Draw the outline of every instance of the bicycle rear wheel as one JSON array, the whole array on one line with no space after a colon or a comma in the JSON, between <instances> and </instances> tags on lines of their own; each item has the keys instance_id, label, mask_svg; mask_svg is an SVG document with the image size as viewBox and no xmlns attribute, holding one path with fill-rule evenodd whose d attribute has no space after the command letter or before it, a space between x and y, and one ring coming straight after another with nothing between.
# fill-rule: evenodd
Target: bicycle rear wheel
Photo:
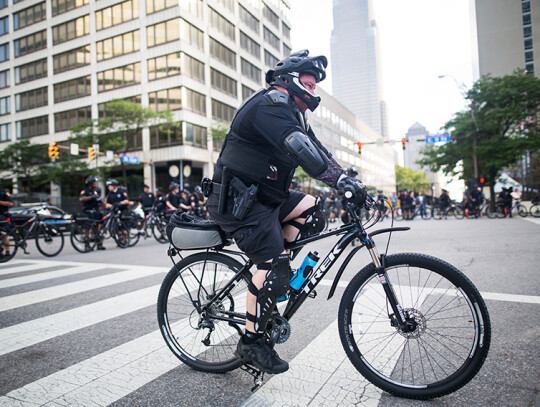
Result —
<instances>
[{"instance_id":1,"label":"bicycle rear wheel","mask_svg":"<svg viewBox=\"0 0 540 407\"><path fill-rule=\"evenodd\" d=\"M420 399L439 397L455 391L470 381L480 369L488 353L491 335L491 327L487 308L478 291L466 276L453 266L437 258L420 254L397 254L386 257L387 281L391 282L400 305L407 319L414 321L413 331L405 332L398 326L373 263L363 268L352 280L345 291L340 304L338 323L341 340L348 357L359 372L373 384L388 392L401 397Z\"/></svg>"},{"instance_id":2,"label":"bicycle rear wheel","mask_svg":"<svg viewBox=\"0 0 540 407\"><path fill-rule=\"evenodd\" d=\"M243 274L237 277L237 282L226 295L212 304L208 309L205 305L228 283L242 267L238 261L224 254L202 252L186 257L170 270L163 282L158 297L157 311L160 330L169 348L184 363L198 370L215 373L221 373L241 367L241 360L233 355L243 329L237 323L215 319L211 315L240 319L245 318L248 277ZM193 305L196 300L201 306L199 310Z\"/></svg>"},{"instance_id":3,"label":"bicycle rear wheel","mask_svg":"<svg viewBox=\"0 0 540 407\"><path fill-rule=\"evenodd\" d=\"M128 225L124 221L120 220L116 220L112 226L110 232L118 247L125 248L129 247L130 243L130 229Z\"/></svg>"},{"instance_id":4,"label":"bicycle rear wheel","mask_svg":"<svg viewBox=\"0 0 540 407\"><path fill-rule=\"evenodd\" d=\"M516 208L517 212L520 217L527 217L528 213L528 212L527 208L523 205L519 204Z\"/></svg>"},{"instance_id":5,"label":"bicycle rear wheel","mask_svg":"<svg viewBox=\"0 0 540 407\"><path fill-rule=\"evenodd\" d=\"M535 204L531 206L529 210L530 215L534 217L540 217L540 204Z\"/></svg>"},{"instance_id":6,"label":"bicycle rear wheel","mask_svg":"<svg viewBox=\"0 0 540 407\"><path fill-rule=\"evenodd\" d=\"M64 246L64 237L61 231L58 230L45 224L40 224L36 236L36 245L39 252L45 256L49 257L53 257L59 254L62 250Z\"/></svg>"},{"instance_id":7,"label":"bicycle rear wheel","mask_svg":"<svg viewBox=\"0 0 540 407\"><path fill-rule=\"evenodd\" d=\"M81 253L86 253L92 251L95 247L97 243L97 237L98 233L96 229L91 221L76 221L72 226L70 234L70 240L72 245L74 249Z\"/></svg>"},{"instance_id":8,"label":"bicycle rear wheel","mask_svg":"<svg viewBox=\"0 0 540 407\"><path fill-rule=\"evenodd\" d=\"M167 222L164 218L160 217L156 217L152 225L152 233L155 239L160 243L167 243L168 241L168 237L166 233L166 230Z\"/></svg>"}]
</instances>

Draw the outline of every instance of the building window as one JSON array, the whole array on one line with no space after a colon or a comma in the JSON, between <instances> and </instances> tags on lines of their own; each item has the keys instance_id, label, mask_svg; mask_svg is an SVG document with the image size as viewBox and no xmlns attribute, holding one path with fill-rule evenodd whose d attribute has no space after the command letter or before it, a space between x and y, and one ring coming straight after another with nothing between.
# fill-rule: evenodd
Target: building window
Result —
<instances>
[{"instance_id":1,"label":"building window","mask_svg":"<svg viewBox=\"0 0 540 407\"><path fill-rule=\"evenodd\" d=\"M289 57L287 56L291 56L290 55L292 51L293 50L284 43L283 44L283 52L284 56Z\"/></svg>"},{"instance_id":2,"label":"building window","mask_svg":"<svg viewBox=\"0 0 540 407\"><path fill-rule=\"evenodd\" d=\"M6 17L0 18L0 37L9 33L9 18L7 15Z\"/></svg>"},{"instance_id":3,"label":"building window","mask_svg":"<svg viewBox=\"0 0 540 407\"><path fill-rule=\"evenodd\" d=\"M1 98L0 99L0 115L4 115L9 114L11 113L10 104L10 96L5 97Z\"/></svg>"},{"instance_id":4,"label":"building window","mask_svg":"<svg viewBox=\"0 0 540 407\"><path fill-rule=\"evenodd\" d=\"M91 106L86 106L88 107L84 107L72 110L57 113L54 115L55 125L55 132L58 132L70 130L80 123L86 122L91 120Z\"/></svg>"},{"instance_id":5,"label":"building window","mask_svg":"<svg viewBox=\"0 0 540 407\"><path fill-rule=\"evenodd\" d=\"M114 113L112 115L110 111L105 111L105 107L106 103L100 103L102 104L98 104L98 116L101 120L102 119L109 117L114 117ZM135 95L130 97L124 98L121 100L129 101L136 104L141 104L141 95Z\"/></svg>"},{"instance_id":6,"label":"building window","mask_svg":"<svg viewBox=\"0 0 540 407\"><path fill-rule=\"evenodd\" d=\"M0 9L2 9L8 6L8 4L9 0L0 0ZM13 2L16 3L16 1Z\"/></svg>"},{"instance_id":7,"label":"building window","mask_svg":"<svg viewBox=\"0 0 540 407\"><path fill-rule=\"evenodd\" d=\"M217 0L217 2L221 4L230 11L233 12L234 12L234 7L235 1L233 0Z\"/></svg>"},{"instance_id":8,"label":"building window","mask_svg":"<svg viewBox=\"0 0 540 407\"><path fill-rule=\"evenodd\" d=\"M96 43L97 62L113 58L119 56L139 51L140 47L140 32L137 30L103 40Z\"/></svg>"},{"instance_id":9,"label":"building window","mask_svg":"<svg viewBox=\"0 0 540 407\"><path fill-rule=\"evenodd\" d=\"M285 38L289 40L290 40L290 35L291 29L288 25L283 22L282 23L282 33Z\"/></svg>"},{"instance_id":10,"label":"building window","mask_svg":"<svg viewBox=\"0 0 540 407\"><path fill-rule=\"evenodd\" d=\"M161 10L169 8L178 6L178 0L146 0L146 13L148 14L152 14Z\"/></svg>"},{"instance_id":11,"label":"building window","mask_svg":"<svg viewBox=\"0 0 540 407\"><path fill-rule=\"evenodd\" d=\"M0 62L2 62L10 59L9 56L9 43L4 44L0 45Z\"/></svg>"},{"instance_id":12,"label":"building window","mask_svg":"<svg viewBox=\"0 0 540 407\"><path fill-rule=\"evenodd\" d=\"M215 9L210 8L210 25L215 28L223 34L230 39L234 41L235 39L235 26L230 22L214 10Z\"/></svg>"},{"instance_id":13,"label":"building window","mask_svg":"<svg viewBox=\"0 0 540 407\"><path fill-rule=\"evenodd\" d=\"M184 108L203 115L206 115L206 97L202 94L187 88L185 88L186 94L185 102L184 104Z\"/></svg>"},{"instance_id":14,"label":"building window","mask_svg":"<svg viewBox=\"0 0 540 407\"><path fill-rule=\"evenodd\" d=\"M88 4L90 0L52 0L52 15L55 16L66 12L76 8L81 7Z\"/></svg>"},{"instance_id":15,"label":"building window","mask_svg":"<svg viewBox=\"0 0 540 407\"><path fill-rule=\"evenodd\" d=\"M523 14L523 25L531 25L532 22L531 15L530 13L526 14Z\"/></svg>"},{"instance_id":16,"label":"building window","mask_svg":"<svg viewBox=\"0 0 540 407\"><path fill-rule=\"evenodd\" d=\"M26 36L14 41L14 47L15 57L18 57L29 54L42 49L45 49L47 45L46 34L46 30L45 30Z\"/></svg>"},{"instance_id":17,"label":"building window","mask_svg":"<svg viewBox=\"0 0 540 407\"><path fill-rule=\"evenodd\" d=\"M261 70L259 69L254 65L250 63L246 60L242 58L241 61L241 70L243 75L259 83L261 82Z\"/></svg>"},{"instance_id":18,"label":"building window","mask_svg":"<svg viewBox=\"0 0 540 407\"><path fill-rule=\"evenodd\" d=\"M198 126L194 124L189 123L185 123L186 130L184 140L184 144L191 144L197 147L206 148L207 146L207 129L204 127Z\"/></svg>"},{"instance_id":19,"label":"building window","mask_svg":"<svg viewBox=\"0 0 540 407\"><path fill-rule=\"evenodd\" d=\"M264 30L263 34L264 40L268 43L273 47L279 51L280 47L280 40L278 36L277 36L273 33L265 26L264 25Z\"/></svg>"},{"instance_id":20,"label":"building window","mask_svg":"<svg viewBox=\"0 0 540 407\"><path fill-rule=\"evenodd\" d=\"M0 142L6 142L11 140L11 136L10 131L11 125L9 124L3 124L1 125L0 126Z\"/></svg>"},{"instance_id":21,"label":"building window","mask_svg":"<svg viewBox=\"0 0 540 407\"><path fill-rule=\"evenodd\" d=\"M526 27L525 26L523 30L524 34L525 39L526 38L528 37L532 37L532 27L530 26Z\"/></svg>"},{"instance_id":22,"label":"building window","mask_svg":"<svg viewBox=\"0 0 540 407\"><path fill-rule=\"evenodd\" d=\"M140 68L141 62L126 65L97 73L98 89L99 93L123 87L132 86L141 82L141 70Z\"/></svg>"},{"instance_id":23,"label":"building window","mask_svg":"<svg viewBox=\"0 0 540 407\"><path fill-rule=\"evenodd\" d=\"M13 14L13 18L14 30L18 30L25 27L44 20L46 19L46 4L47 3L43 2L22 10L18 12Z\"/></svg>"},{"instance_id":24,"label":"building window","mask_svg":"<svg viewBox=\"0 0 540 407\"><path fill-rule=\"evenodd\" d=\"M19 66L15 68L15 83L18 84L28 82L45 77L47 77L47 58L43 58L43 59Z\"/></svg>"},{"instance_id":25,"label":"building window","mask_svg":"<svg viewBox=\"0 0 540 407\"><path fill-rule=\"evenodd\" d=\"M212 38L210 38L210 55L216 59L222 62L232 68L236 70L236 54L231 50L223 45Z\"/></svg>"},{"instance_id":26,"label":"building window","mask_svg":"<svg viewBox=\"0 0 540 407\"><path fill-rule=\"evenodd\" d=\"M180 37L180 19L173 19L163 22L147 27L147 43L148 47L152 47L169 42L178 40Z\"/></svg>"},{"instance_id":27,"label":"building window","mask_svg":"<svg viewBox=\"0 0 540 407\"><path fill-rule=\"evenodd\" d=\"M196 79L204 83L205 79L204 67L204 63L203 63L196 59L182 52L182 61L181 65L184 73L194 79Z\"/></svg>"},{"instance_id":28,"label":"building window","mask_svg":"<svg viewBox=\"0 0 540 407\"><path fill-rule=\"evenodd\" d=\"M263 13L264 17L269 21L277 28L279 28L279 16L273 11L265 4L264 6Z\"/></svg>"},{"instance_id":29,"label":"building window","mask_svg":"<svg viewBox=\"0 0 540 407\"><path fill-rule=\"evenodd\" d=\"M525 66L527 73L528 74L533 75L535 74L534 63L529 63L525 65Z\"/></svg>"},{"instance_id":30,"label":"building window","mask_svg":"<svg viewBox=\"0 0 540 407\"><path fill-rule=\"evenodd\" d=\"M247 98L253 94L256 91L244 85L242 85L242 98L243 100Z\"/></svg>"},{"instance_id":31,"label":"building window","mask_svg":"<svg viewBox=\"0 0 540 407\"><path fill-rule=\"evenodd\" d=\"M237 97L237 81L212 68L211 69L211 83L212 87L218 89L227 94L232 96Z\"/></svg>"},{"instance_id":32,"label":"building window","mask_svg":"<svg viewBox=\"0 0 540 407\"><path fill-rule=\"evenodd\" d=\"M272 68L275 67L279 60L269 52L266 49L265 51L265 64L270 67Z\"/></svg>"},{"instance_id":33,"label":"building window","mask_svg":"<svg viewBox=\"0 0 540 407\"><path fill-rule=\"evenodd\" d=\"M150 127L150 147L151 149L155 148L171 146L182 144L182 125L170 129L166 129L158 127Z\"/></svg>"},{"instance_id":34,"label":"building window","mask_svg":"<svg viewBox=\"0 0 540 407\"><path fill-rule=\"evenodd\" d=\"M89 65L91 56L90 53L90 44L82 47L58 54L53 56L53 69L55 74L63 72L77 68L83 66Z\"/></svg>"},{"instance_id":35,"label":"building window","mask_svg":"<svg viewBox=\"0 0 540 407\"><path fill-rule=\"evenodd\" d=\"M16 111L18 112L32 109L48 105L48 91L47 87L41 87L43 88L34 89L26 92L20 93L15 96Z\"/></svg>"},{"instance_id":36,"label":"building window","mask_svg":"<svg viewBox=\"0 0 540 407\"><path fill-rule=\"evenodd\" d=\"M54 102L57 103L64 101L83 97L91 95L91 77L89 74L88 76L82 77L67 81L55 84L54 87Z\"/></svg>"},{"instance_id":37,"label":"building window","mask_svg":"<svg viewBox=\"0 0 540 407\"><path fill-rule=\"evenodd\" d=\"M117 25L135 19L139 17L139 0L129 0L97 11L95 12L96 19L96 29L97 31Z\"/></svg>"},{"instance_id":38,"label":"building window","mask_svg":"<svg viewBox=\"0 0 540 407\"><path fill-rule=\"evenodd\" d=\"M240 44L242 48L258 59L260 59L260 45L250 37L244 33L245 32L240 31Z\"/></svg>"},{"instance_id":39,"label":"building window","mask_svg":"<svg viewBox=\"0 0 540 407\"><path fill-rule=\"evenodd\" d=\"M178 52L154 58L148 60L148 80L150 81L181 74L181 54Z\"/></svg>"},{"instance_id":40,"label":"building window","mask_svg":"<svg viewBox=\"0 0 540 407\"><path fill-rule=\"evenodd\" d=\"M203 18L204 12L204 7L203 0L182 0L182 7L188 11L191 14L201 19Z\"/></svg>"},{"instance_id":41,"label":"building window","mask_svg":"<svg viewBox=\"0 0 540 407\"><path fill-rule=\"evenodd\" d=\"M36 136L48 134L48 116L47 115L20 121L16 122L16 127L17 139L31 138Z\"/></svg>"},{"instance_id":42,"label":"building window","mask_svg":"<svg viewBox=\"0 0 540 407\"><path fill-rule=\"evenodd\" d=\"M90 20L89 15L81 17L56 26L52 26L53 38L53 43L54 45L76 38L84 36L89 34L90 30Z\"/></svg>"},{"instance_id":43,"label":"building window","mask_svg":"<svg viewBox=\"0 0 540 407\"><path fill-rule=\"evenodd\" d=\"M235 108L218 101L212 98L212 119L225 122L231 122L235 111Z\"/></svg>"},{"instance_id":44,"label":"building window","mask_svg":"<svg viewBox=\"0 0 540 407\"><path fill-rule=\"evenodd\" d=\"M9 70L5 70L0 72L0 89L6 88L10 86L10 72Z\"/></svg>"},{"instance_id":45,"label":"building window","mask_svg":"<svg viewBox=\"0 0 540 407\"><path fill-rule=\"evenodd\" d=\"M522 13L529 13L531 12L531 8L530 1L522 1Z\"/></svg>"},{"instance_id":46,"label":"building window","mask_svg":"<svg viewBox=\"0 0 540 407\"><path fill-rule=\"evenodd\" d=\"M240 4L239 12L240 10L240 17L241 21L245 24L256 33L259 34L260 30L259 25L259 20L243 7Z\"/></svg>"},{"instance_id":47,"label":"building window","mask_svg":"<svg viewBox=\"0 0 540 407\"><path fill-rule=\"evenodd\" d=\"M152 92L148 94L149 100L149 107L156 112L162 112L168 110L178 110L182 109L182 88L178 87L179 88L174 88L161 90L156 92Z\"/></svg>"},{"instance_id":48,"label":"building window","mask_svg":"<svg viewBox=\"0 0 540 407\"><path fill-rule=\"evenodd\" d=\"M197 48L202 51L204 51L204 33L200 30L191 24L182 19L180 21L181 27L182 39L186 41L191 45Z\"/></svg>"}]
</instances>

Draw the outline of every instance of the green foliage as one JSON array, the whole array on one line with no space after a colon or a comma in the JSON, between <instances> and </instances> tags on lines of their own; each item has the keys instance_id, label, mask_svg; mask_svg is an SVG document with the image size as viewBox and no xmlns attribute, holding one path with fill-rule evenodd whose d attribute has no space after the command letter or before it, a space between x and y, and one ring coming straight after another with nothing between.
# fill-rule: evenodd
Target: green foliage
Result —
<instances>
[{"instance_id":1,"label":"green foliage","mask_svg":"<svg viewBox=\"0 0 540 407\"><path fill-rule=\"evenodd\" d=\"M214 142L219 144L223 142L225 138L228 133L230 127L230 123L222 122L217 122L211 127L209 131L212 138Z\"/></svg>"},{"instance_id":2,"label":"green foliage","mask_svg":"<svg viewBox=\"0 0 540 407\"><path fill-rule=\"evenodd\" d=\"M405 189L417 192L427 193L431 191L431 184L427 177L425 173L413 170L409 168L403 167L396 164L395 169L396 185L398 189Z\"/></svg>"},{"instance_id":3,"label":"green foliage","mask_svg":"<svg viewBox=\"0 0 540 407\"><path fill-rule=\"evenodd\" d=\"M447 174L453 175L458 174L464 181L474 177L474 155L477 159L478 175L486 177L492 186L502 169L512 165L527 151L537 151L540 147L540 138L536 124L519 125L533 118L537 122L540 104L540 79L519 70L513 74L500 77L484 76L474 84L465 97L470 101L470 106L467 110L456 113L454 117L445 124L444 129L451 131L451 141L437 148L425 149L423 158L417 162L435 171L440 170ZM457 164L462 164L461 169Z\"/></svg>"},{"instance_id":4,"label":"green foliage","mask_svg":"<svg viewBox=\"0 0 540 407\"><path fill-rule=\"evenodd\" d=\"M17 177L19 181L23 181L26 186L26 192L31 193L35 185L41 185L45 182L43 176L46 172L45 165L50 162L48 155L48 150L46 145L41 145L31 144L29 140L22 140L17 142L9 144L6 148L0 151L0 171L7 171Z\"/></svg>"}]
</instances>

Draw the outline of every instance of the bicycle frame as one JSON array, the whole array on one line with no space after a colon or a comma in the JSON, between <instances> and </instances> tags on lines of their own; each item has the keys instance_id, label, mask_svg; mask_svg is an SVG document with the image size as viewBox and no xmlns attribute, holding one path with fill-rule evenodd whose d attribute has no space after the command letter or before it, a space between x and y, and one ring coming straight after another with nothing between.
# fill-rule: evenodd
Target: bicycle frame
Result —
<instances>
[{"instance_id":1,"label":"bicycle frame","mask_svg":"<svg viewBox=\"0 0 540 407\"><path fill-rule=\"evenodd\" d=\"M25 254L26 252L27 254L25 244L34 229L39 222L39 218L37 214L25 221L26 222L18 227L14 222L5 222L9 225L10 229L9 231L13 233L16 241L14 243L17 247L21 247ZM14 233L21 233L21 235L17 235ZM26 230L24 234L22 232Z\"/></svg>"},{"instance_id":2,"label":"bicycle frame","mask_svg":"<svg viewBox=\"0 0 540 407\"><path fill-rule=\"evenodd\" d=\"M312 270L299 290L291 293L286 307L282 315L287 321L291 318L302 304L311 294L330 269L342 255L349 243L358 237L362 244L351 251L336 274L328 299L332 297L338 282L344 270L354 255L364 246L368 249L379 278L395 316L399 316L396 321L405 332L409 331L409 324L398 302L395 294L386 274L384 262L384 255L379 255L372 237L378 234L399 231L409 230L409 227L394 227L377 230L368 235L354 209L351 207L347 209L353 219L352 223L322 232L318 234L285 244L285 249L293 252L308 244L336 235L345 234L334 246L325 259L321 261L316 269ZM205 315L214 319L226 321L232 324L245 325L245 315L232 312L226 317L209 313L208 310L213 303L226 297L239 281L244 273L248 273L253 264L249 259L229 282L207 303L202 307L199 301L194 300L186 284L186 289L192 302L200 314L205 313ZM225 253L240 254L234 251L220 250ZM200 283L197 298L200 297L202 285ZM204 265L200 281L204 278ZM177 254L173 250L170 256ZM183 277L180 276L184 284Z\"/></svg>"}]
</instances>

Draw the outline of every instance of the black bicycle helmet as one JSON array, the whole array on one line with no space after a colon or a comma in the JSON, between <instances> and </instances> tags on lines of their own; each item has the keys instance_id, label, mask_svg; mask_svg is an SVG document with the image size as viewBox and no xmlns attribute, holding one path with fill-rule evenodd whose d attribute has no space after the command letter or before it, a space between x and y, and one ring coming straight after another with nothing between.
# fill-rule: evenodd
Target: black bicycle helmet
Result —
<instances>
[{"instance_id":1,"label":"black bicycle helmet","mask_svg":"<svg viewBox=\"0 0 540 407\"><path fill-rule=\"evenodd\" d=\"M273 70L267 71L265 80L268 84L273 86L275 85L283 87L289 92L301 99L312 112L319 105L321 98L309 92L299 80L301 74L309 74L313 75L318 83L326 78L326 69L328 62L326 56L321 56L309 57L309 50L303 50L291 54L289 57L282 60L277 63Z\"/></svg>"},{"instance_id":2,"label":"black bicycle helmet","mask_svg":"<svg viewBox=\"0 0 540 407\"><path fill-rule=\"evenodd\" d=\"M90 185L96 182L98 182L98 180L95 176L91 175L86 178L85 183L86 185Z\"/></svg>"},{"instance_id":3,"label":"black bicycle helmet","mask_svg":"<svg viewBox=\"0 0 540 407\"><path fill-rule=\"evenodd\" d=\"M358 173L354 168L355 167L350 167L348 168L347 168L346 172L349 177L355 177L359 174Z\"/></svg>"},{"instance_id":4,"label":"black bicycle helmet","mask_svg":"<svg viewBox=\"0 0 540 407\"><path fill-rule=\"evenodd\" d=\"M118 180L113 179L109 179L108 181L107 179L106 185L109 186L117 186L119 185L117 181Z\"/></svg>"}]
</instances>

